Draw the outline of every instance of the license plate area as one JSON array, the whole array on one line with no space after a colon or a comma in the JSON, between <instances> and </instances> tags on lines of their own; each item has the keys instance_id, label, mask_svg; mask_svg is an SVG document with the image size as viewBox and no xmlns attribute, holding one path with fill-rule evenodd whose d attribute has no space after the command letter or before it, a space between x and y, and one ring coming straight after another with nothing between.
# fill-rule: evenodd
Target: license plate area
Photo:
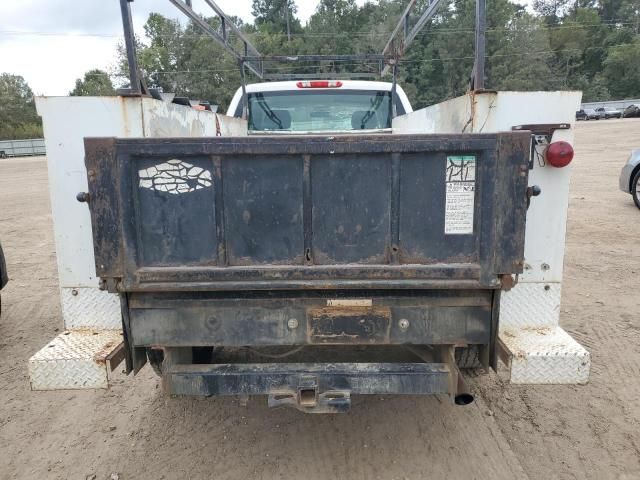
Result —
<instances>
[{"instance_id":1,"label":"license plate area","mask_svg":"<svg viewBox=\"0 0 640 480\"><path fill-rule=\"evenodd\" d=\"M321 307L307 310L307 314L309 343L316 344L378 344L389 343L389 336L391 321L391 310L387 307Z\"/></svg>"}]
</instances>

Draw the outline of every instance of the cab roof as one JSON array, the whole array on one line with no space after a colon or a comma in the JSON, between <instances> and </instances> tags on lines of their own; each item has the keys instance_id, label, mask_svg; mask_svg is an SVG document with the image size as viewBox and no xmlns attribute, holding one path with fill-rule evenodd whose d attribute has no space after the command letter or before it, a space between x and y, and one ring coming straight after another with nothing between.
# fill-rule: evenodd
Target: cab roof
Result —
<instances>
[{"instance_id":1,"label":"cab roof","mask_svg":"<svg viewBox=\"0 0 640 480\"><path fill-rule=\"evenodd\" d=\"M343 84L341 87L313 88L317 90L336 90L337 88L351 90L366 90L391 91L392 87L392 83L388 82L353 80L345 80L335 79ZM287 91L300 90L297 85L298 81L292 81L263 82L246 85L247 93L274 91Z\"/></svg>"}]
</instances>

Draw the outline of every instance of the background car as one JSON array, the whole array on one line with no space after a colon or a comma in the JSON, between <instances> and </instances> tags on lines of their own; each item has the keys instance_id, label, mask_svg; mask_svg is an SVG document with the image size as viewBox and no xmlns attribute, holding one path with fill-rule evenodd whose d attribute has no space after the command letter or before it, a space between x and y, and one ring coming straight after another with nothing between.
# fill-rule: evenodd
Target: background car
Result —
<instances>
[{"instance_id":1,"label":"background car","mask_svg":"<svg viewBox=\"0 0 640 480\"><path fill-rule=\"evenodd\" d=\"M633 150L627 162L622 169L619 180L619 187L623 192L631 194L636 205L640 210L640 149Z\"/></svg>"},{"instance_id":2,"label":"background car","mask_svg":"<svg viewBox=\"0 0 640 480\"><path fill-rule=\"evenodd\" d=\"M587 120L587 115L585 111L585 110L582 109L576 112L576 120Z\"/></svg>"},{"instance_id":3,"label":"background car","mask_svg":"<svg viewBox=\"0 0 640 480\"><path fill-rule=\"evenodd\" d=\"M631 104L624 109L623 116L625 118L640 117L640 105L636 104Z\"/></svg>"},{"instance_id":4,"label":"background car","mask_svg":"<svg viewBox=\"0 0 640 480\"><path fill-rule=\"evenodd\" d=\"M622 118L622 111L618 109L611 107L600 107L595 110L601 115L601 118L609 119L612 118Z\"/></svg>"},{"instance_id":5,"label":"background car","mask_svg":"<svg viewBox=\"0 0 640 480\"><path fill-rule=\"evenodd\" d=\"M599 120L600 118L604 118L604 115L597 111L593 109L584 109L584 112L586 116L585 120Z\"/></svg>"}]
</instances>

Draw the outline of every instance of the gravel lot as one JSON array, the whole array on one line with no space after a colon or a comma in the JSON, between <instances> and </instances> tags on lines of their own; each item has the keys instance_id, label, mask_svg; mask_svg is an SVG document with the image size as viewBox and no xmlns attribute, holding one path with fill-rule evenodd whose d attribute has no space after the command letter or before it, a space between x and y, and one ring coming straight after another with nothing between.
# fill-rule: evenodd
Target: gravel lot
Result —
<instances>
[{"instance_id":1,"label":"gravel lot","mask_svg":"<svg viewBox=\"0 0 640 480\"><path fill-rule=\"evenodd\" d=\"M454 407L436 397L382 397L356 398L351 414L332 416L305 415L293 410L268 410L265 398L253 398L245 408L233 399L163 398L156 378L148 366L136 377L120 376L110 391L30 392L26 366L28 358L62 329L45 159L35 158L0 160L0 240L5 250L11 281L2 294L2 317L0 321L0 479L109 479L114 472L123 480L135 478L166 479L232 478L385 479L461 478L468 479L640 479L640 295L637 288L640 271L640 214L629 196L617 191L617 176L631 148L640 148L640 118L578 123L571 195L562 314L562 326L591 351L593 363L590 384L583 386L514 387L494 373L470 379L478 400L469 407Z\"/></svg>"}]
</instances>

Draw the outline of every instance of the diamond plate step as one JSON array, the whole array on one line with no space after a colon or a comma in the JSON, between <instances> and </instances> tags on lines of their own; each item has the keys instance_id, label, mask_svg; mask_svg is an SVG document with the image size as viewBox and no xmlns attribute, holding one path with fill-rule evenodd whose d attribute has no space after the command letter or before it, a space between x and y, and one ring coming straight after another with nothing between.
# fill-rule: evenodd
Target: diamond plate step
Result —
<instances>
[{"instance_id":1,"label":"diamond plate step","mask_svg":"<svg viewBox=\"0 0 640 480\"><path fill-rule=\"evenodd\" d=\"M110 374L124 358L124 350L122 330L82 329L64 331L29 359L28 366L30 381L32 390L96 389L101 388L108 388Z\"/></svg>"},{"instance_id":2,"label":"diamond plate step","mask_svg":"<svg viewBox=\"0 0 640 480\"><path fill-rule=\"evenodd\" d=\"M510 369L510 382L516 384L583 384L588 381L590 366L590 353L579 344L566 332L561 327L535 327L507 328L501 331L499 335L500 358Z\"/></svg>"}]
</instances>

